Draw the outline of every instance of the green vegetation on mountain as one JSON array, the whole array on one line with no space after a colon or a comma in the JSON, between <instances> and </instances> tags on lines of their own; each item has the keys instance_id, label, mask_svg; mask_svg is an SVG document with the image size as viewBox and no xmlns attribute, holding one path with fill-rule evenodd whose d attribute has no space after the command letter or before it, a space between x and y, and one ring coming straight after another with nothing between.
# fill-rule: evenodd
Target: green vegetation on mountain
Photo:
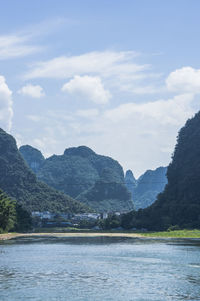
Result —
<instances>
[{"instance_id":1,"label":"green vegetation on mountain","mask_svg":"<svg viewBox=\"0 0 200 301\"><path fill-rule=\"evenodd\" d=\"M79 146L66 149L63 155L54 155L44 161L38 171L36 172L37 178L52 187L67 194L88 205L92 208L98 211L114 211L133 210L133 203L131 200L131 196L124 184L124 174L121 165L116 161L109 157L99 155L89 148L85 146ZM30 154L30 145L28 150L27 146L22 149L29 152L27 153ZM30 162L34 162L34 158L26 162L30 167ZM27 154L23 151L22 154L26 160Z\"/></svg>"},{"instance_id":2,"label":"green vegetation on mountain","mask_svg":"<svg viewBox=\"0 0 200 301\"><path fill-rule=\"evenodd\" d=\"M122 225L127 228L132 228L130 227L153 229L151 230L167 229L171 226L177 225L181 228L200 228L200 176L199 178L200 170L200 111L193 118L188 120L185 126L180 130L172 160L168 168L167 173L168 184L166 186L164 192L159 195L155 203L146 209L141 209L137 212L132 212L123 216Z\"/></svg>"},{"instance_id":3,"label":"green vegetation on mountain","mask_svg":"<svg viewBox=\"0 0 200 301\"><path fill-rule=\"evenodd\" d=\"M78 199L82 201L90 207L95 209L96 211L100 212L109 211L107 212L117 211L122 212L123 210L127 211L128 210L132 210L133 208L133 203L131 200L130 194L127 190L125 186L125 185L119 183L113 182L114 183L104 181L102 180L97 180L97 182L88 190L79 195L77 198Z\"/></svg>"},{"instance_id":4,"label":"green vegetation on mountain","mask_svg":"<svg viewBox=\"0 0 200 301\"><path fill-rule=\"evenodd\" d=\"M162 192L164 190L165 186L167 183L167 176L166 178L167 167L160 167L154 170L148 170L137 180L134 178L133 174L129 169L126 173L125 178L125 182L128 189L131 192L134 203L135 210L137 210L141 208L145 208L151 205L156 199L158 194Z\"/></svg>"},{"instance_id":5,"label":"green vegetation on mountain","mask_svg":"<svg viewBox=\"0 0 200 301\"><path fill-rule=\"evenodd\" d=\"M37 180L36 176L29 168L26 164L18 150L16 144L15 139L0 128L0 188L8 194L12 198L16 199L18 204L22 205L24 209L26 209L29 211L46 211L46 210L54 212L69 212L76 213L88 211L89 209L85 206L79 202L74 200L70 197L49 187L48 185Z\"/></svg>"}]
</instances>

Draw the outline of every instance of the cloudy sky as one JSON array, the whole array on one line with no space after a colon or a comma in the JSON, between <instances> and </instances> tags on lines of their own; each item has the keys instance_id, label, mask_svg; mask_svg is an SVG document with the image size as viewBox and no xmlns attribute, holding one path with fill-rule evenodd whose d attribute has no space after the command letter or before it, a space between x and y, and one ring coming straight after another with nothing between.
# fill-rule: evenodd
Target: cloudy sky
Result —
<instances>
[{"instance_id":1,"label":"cloudy sky","mask_svg":"<svg viewBox=\"0 0 200 301\"><path fill-rule=\"evenodd\" d=\"M41 150L45 156L63 153L64 149L72 146L87 145L99 154L108 155L119 161L125 169L131 169L137 177L147 169L154 169L159 166L166 166L170 161L178 132L188 118L192 117L200 108L200 20L199 16L200 0L170 0L166 1L154 0L33 0L0 0L0 127L14 135L19 145L29 144Z\"/></svg>"}]
</instances>

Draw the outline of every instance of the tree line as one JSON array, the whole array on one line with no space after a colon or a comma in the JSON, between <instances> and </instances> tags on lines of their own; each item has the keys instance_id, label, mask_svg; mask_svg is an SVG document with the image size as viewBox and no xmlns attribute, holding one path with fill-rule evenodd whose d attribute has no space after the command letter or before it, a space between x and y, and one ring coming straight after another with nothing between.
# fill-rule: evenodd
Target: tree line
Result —
<instances>
[{"instance_id":1,"label":"tree line","mask_svg":"<svg viewBox=\"0 0 200 301\"><path fill-rule=\"evenodd\" d=\"M5 193L0 189L0 233L11 231L27 231L31 226L32 220L30 215L26 210L22 208L22 206L18 204L15 200L11 198Z\"/></svg>"}]
</instances>

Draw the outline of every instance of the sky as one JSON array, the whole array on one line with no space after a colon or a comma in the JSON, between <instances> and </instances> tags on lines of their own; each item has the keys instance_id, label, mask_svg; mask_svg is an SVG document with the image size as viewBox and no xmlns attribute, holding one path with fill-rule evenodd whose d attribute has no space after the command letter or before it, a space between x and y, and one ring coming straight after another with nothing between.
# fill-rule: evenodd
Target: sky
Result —
<instances>
[{"instance_id":1,"label":"sky","mask_svg":"<svg viewBox=\"0 0 200 301\"><path fill-rule=\"evenodd\" d=\"M16 138L18 146L28 144L39 149L47 157L53 154L62 154L67 147L86 145L99 154L110 156L119 161L125 170L131 169L136 178L148 169L169 165L179 130L200 108L200 20L199 16L200 0L170 0L166 1L154 0L41 0L0 0L0 126Z\"/></svg>"}]
</instances>

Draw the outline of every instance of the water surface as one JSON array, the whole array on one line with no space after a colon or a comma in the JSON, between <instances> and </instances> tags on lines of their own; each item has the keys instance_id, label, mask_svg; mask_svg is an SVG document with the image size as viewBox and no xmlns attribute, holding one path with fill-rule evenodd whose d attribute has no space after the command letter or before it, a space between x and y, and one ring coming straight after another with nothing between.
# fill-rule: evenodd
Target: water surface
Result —
<instances>
[{"instance_id":1,"label":"water surface","mask_svg":"<svg viewBox=\"0 0 200 301\"><path fill-rule=\"evenodd\" d=\"M7 301L29 300L42 301L64 300L71 301L140 301L191 300L200 300L200 242L193 240L176 241L172 239L164 240L139 239L131 238L106 238L102 237L94 238L82 238L22 238L4 242L0 246L0 301Z\"/></svg>"}]
</instances>

